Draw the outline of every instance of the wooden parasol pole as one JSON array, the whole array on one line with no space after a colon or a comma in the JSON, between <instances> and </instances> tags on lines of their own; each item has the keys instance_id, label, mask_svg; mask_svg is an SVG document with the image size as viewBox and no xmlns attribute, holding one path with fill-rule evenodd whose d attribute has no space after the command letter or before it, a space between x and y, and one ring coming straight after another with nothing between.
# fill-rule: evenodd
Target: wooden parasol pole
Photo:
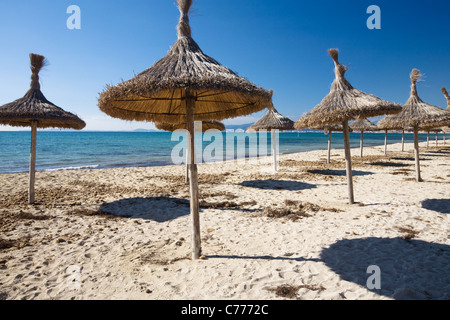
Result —
<instances>
[{"instance_id":1,"label":"wooden parasol pole","mask_svg":"<svg viewBox=\"0 0 450 320\"><path fill-rule=\"evenodd\" d=\"M385 141L384 150L384 154L387 155L387 146L388 134L388 130L385 130Z\"/></svg>"},{"instance_id":2,"label":"wooden parasol pole","mask_svg":"<svg viewBox=\"0 0 450 320\"><path fill-rule=\"evenodd\" d=\"M417 182L422 182L420 170L419 148L418 132L418 126L414 127L414 148L415 158L416 174L416 178Z\"/></svg>"},{"instance_id":3,"label":"wooden parasol pole","mask_svg":"<svg viewBox=\"0 0 450 320\"><path fill-rule=\"evenodd\" d=\"M348 125L348 121L344 121L343 123L344 131L344 138L345 152L346 168L346 172L348 184L349 200L350 205L351 204L355 204L354 203L353 182L352 177L351 152L350 147L349 128Z\"/></svg>"},{"instance_id":4,"label":"wooden parasol pole","mask_svg":"<svg viewBox=\"0 0 450 320\"><path fill-rule=\"evenodd\" d=\"M38 122L36 121L32 121L31 124L31 148L30 157L29 178L29 187L28 200L29 204L34 204L35 200L35 170L36 154L37 126Z\"/></svg>"},{"instance_id":5,"label":"wooden parasol pole","mask_svg":"<svg viewBox=\"0 0 450 320\"><path fill-rule=\"evenodd\" d=\"M272 147L273 160L274 164L273 163L274 169L275 173L276 172L278 171L277 154L276 136L276 130L272 129L271 131Z\"/></svg>"},{"instance_id":6,"label":"wooden parasol pole","mask_svg":"<svg viewBox=\"0 0 450 320\"><path fill-rule=\"evenodd\" d=\"M404 152L404 144L405 132L403 128L402 133L402 152Z\"/></svg>"},{"instance_id":7,"label":"wooden parasol pole","mask_svg":"<svg viewBox=\"0 0 450 320\"><path fill-rule=\"evenodd\" d=\"M360 147L360 157L363 158L363 147L364 137L364 133L365 132L361 131Z\"/></svg>"},{"instance_id":8,"label":"wooden parasol pole","mask_svg":"<svg viewBox=\"0 0 450 320\"><path fill-rule=\"evenodd\" d=\"M191 150L191 146L190 134L188 134L187 137L186 144L187 142L186 151L186 170L185 183L188 184L189 184L189 166L191 155L190 157Z\"/></svg>"},{"instance_id":9,"label":"wooden parasol pole","mask_svg":"<svg viewBox=\"0 0 450 320\"><path fill-rule=\"evenodd\" d=\"M190 211L192 222L192 258L195 260L200 258L201 254L201 244L200 229L199 208L198 183L198 174L197 165L195 161L195 142L194 121L195 101L195 97L187 90L185 90L186 115L187 127L189 133L190 147L189 171L190 177L189 181L190 187Z\"/></svg>"},{"instance_id":10,"label":"wooden parasol pole","mask_svg":"<svg viewBox=\"0 0 450 320\"><path fill-rule=\"evenodd\" d=\"M328 144L328 152L327 163L330 164L331 160L331 147L332 135L332 131L329 131Z\"/></svg>"}]
</instances>

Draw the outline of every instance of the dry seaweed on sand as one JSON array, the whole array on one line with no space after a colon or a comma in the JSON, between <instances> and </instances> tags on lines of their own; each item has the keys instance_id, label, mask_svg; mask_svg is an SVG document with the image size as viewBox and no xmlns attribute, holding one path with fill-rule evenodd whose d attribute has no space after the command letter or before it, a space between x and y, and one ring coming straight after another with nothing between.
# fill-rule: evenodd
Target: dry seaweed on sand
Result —
<instances>
[{"instance_id":1,"label":"dry seaweed on sand","mask_svg":"<svg viewBox=\"0 0 450 320\"><path fill-rule=\"evenodd\" d=\"M17 242L16 240L2 239L0 239L0 250L10 249L11 248L15 246L16 246Z\"/></svg>"},{"instance_id":2,"label":"dry seaweed on sand","mask_svg":"<svg viewBox=\"0 0 450 320\"><path fill-rule=\"evenodd\" d=\"M47 215L35 215L31 213L27 212L20 211L20 212L17 217L18 219L27 220L38 220L36 221L48 220L54 218L54 217Z\"/></svg>"},{"instance_id":3,"label":"dry seaweed on sand","mask_svg":"<svg viewBox=\"0 0 450 320\"><path fill-rule=\"evenodd\" d=\"M393 175L406 175L406 176L410 174L411 171L412 173L412 170L410 169L398 169L400 170L396 170L390 173Z\"/></svg>"},{"instance_id":4,"label":"dry seaweed on sand","mask_svg":"<svg viewBox=\"0 0 450 320\"><path fill-rule=\"evenodd\" d=\"M305 217L310 217L313 215L308 214L304 211L291 208L287 207L279 208L266 207L263 212L263 215L268 217L271 218L287 218L292 221L297 221L298 219L307 218Z\"/></svg>"},{"instance_id":5,"label":"dry seaweed on sand","mask_svg":"<svg viewBox=\"0 0 450 320\"><path fill-rule=\"evenodd\" d=\"M284 218L288 219L292 221L296 221L303 218L308 218L313 216L309 213L315 213L320 211L341 212L342 210L334 208L329 209L327 208L323 208L315 204L307 202L296 201L290 200L285 200L285 207L266 207L262 214L267 217L272 218Z\"/></svg>"},{"instance_id":6,"label":"dry seaweed on sand","mask_svg":"<svg viewBox=\"0 0 450 320\"><path fill-rule=\"evenodd\" d=\"M0 238L0 251L9 250L13 250L17 249L18 250L23 248L27 246L32 246L31 239L33 239L29 236L25 236L19 239L4 239Z\"/></svg>"},{"instance_id":7,"label":"dry seaweed on sand","mask_svg":"<svg viewBox=\"0 0 450 320\"><path fill-rule=\"evenodd\" d=\"M111 214L100 209L79 208L78 208L68 212L68 215L74 215L84 217L82 216L87 216L91 217L95 216L100 217L107 219L117 219L121 218L121 217Z\"/></svg>"},{"instance_id":8,"label":"dry seaweed on sand","mask_svg":"<svg viewBox=\"0 0 450 320\"><path fill-rule=\"evenodd\" d=\"M406 227L396 227L400 233L401 232L403 234L402 237L403 239L408 241L416 237L416 236L420 233L412 228L413 227L408 226Z\"/></svg>"},{"instance_id":9,"label":"dry seaweed on sand","mask_svg":"<svg viewBox=\"0 0 450 320\"><path fill-rule=\"evenodd\" d=\"M212 198L217 198L219 197L224 198L227 200L233 200L237 198L238 198L238 196L232 193L224 191L214 191L216 192L211 192L207 193L203 192L201 195L202 200L203 199Z\"/></svg>"},{"instance_id":10,"label":"dry seaweed on sand","mask_svg":"<svg viewBox=\"0 0 450 320\"><path fill-rule=\"evenodd\" d=\"M199 203L200 207L205 208L241 208L247 206L253 206L257 204L257 202L253 200L251 201L242 202L238 203L233 201L229 201L211 202L203 200L202 199Z\"/></svg>"},{"instance_id":11,"label":"dry seaweed on sand","mask_svg":"<svg viewBox=\"0 0 450 320\"><path fill-rule=\"evenodd\" d=\"M317 205L310 203L297 201L288 200L284 201L286 206L282 207L266 207L263 212L263 215L272 218L286 218L292 221L296 221L300 219L305 218L311 217L313 216L307 212L311 212L315 213L320 211L324 209Z\"/></svg>"},{"instance_id":12,"label":"dry seaweed on sand","mask_svg":"<svg viewBox=\"0 0 450 320\"><path fill-rule=\"evenodd\" d=\"M132 187L84 181L74 181L70 183L72 188L65 187L45 188L40 188L36 193L36 206L43 208L52 208L60 206L74 206L86 204L93 204L102 203L107 198L127 195L132 196L162 196L166 197L179 192L185 188L184 184L177 187L177 185L164 186L154 185L147 185L139 187ZM14 193L8 194L0 198L0 208L27 208L28 204L26 190Z\"/></svg>"},{"instance_id":13,"label":"dry seaweed on sand","mask_svg":"<svg viewBox=\"0 0 450 320\"><path fill-rule=\"evenodd\" d=\"M310 203L306 202L296 201L287 199L286 201L285 199L285 205L293 207L297 207L302 210L316 212L323 211L338 212L342 212L342 210L335 208L323 208L315 204Z\"/></svg>"},{"instance_id":14,"label":"dry seaweed on sand","mask_svg":"<svg viewBox=\"0 0 450 320\"><path fill-rule=\"evenodd\" d=\"M277 296L291 299L298 298L298 291L301 289L306 289L314 291L320 291L318 292L325 290L325 288L321 285L310 285L308 284L296 286L285 284L286 285L281 285L275 288L269 288L268 290L275 293Z\"/></svg>"}]
</instances>

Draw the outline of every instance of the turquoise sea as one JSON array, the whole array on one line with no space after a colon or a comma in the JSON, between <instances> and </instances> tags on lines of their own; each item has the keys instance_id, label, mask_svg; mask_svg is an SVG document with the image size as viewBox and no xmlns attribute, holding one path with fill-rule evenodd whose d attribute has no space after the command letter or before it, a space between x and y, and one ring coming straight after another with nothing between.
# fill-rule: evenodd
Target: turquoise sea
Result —
<instances>
[{"instance_id":1,"label":"turquoise sea","mask_svg":"<svg viewBox=\"0 0 450 320\"><path fill-rule=\"evenodd\" d=\"M48 170L83 169L88 168L94 169L133 166L160 166L173 164L172 157L172 150L178 146L184 145L183 137L175 136L168 132L106 132L38 131L37 138L37 152L36 167L37 171ZM29 131L11 132L0 132L0 173L8 173L27 172L29 167L31 133ZM295 153L313 150L327 150L328 136L322 132L280 132L279 137L279 154ZM259 141L256 134L222 132L223 157L225 158L227 141L245 138L245 154L247 158L250 154L254 157L255 141L262 143L267 140L267 150L270 155L270 133L265 138L261 135ZM371 146L384 145L384 133L364 133L365 146ZM332 148L343 148L343 133L333 133ZM214 139L207 133L197 138L203 141L203 150L213 143L217 143L217 135ZM359 147L360 133L350 133L351 147ZM401 142L401 133L389 133L388 143L396 143ZM406 142L413 142L413 135L406 133ZM244 153L238 153L236 141L234 157L242 157ZM427 137L426 133L420 135L420 141L426 141ZM433 132L430 136L430 143L434 144L435 136ZM438 138L442 141L443 137L441 133ZM229 149L231 143L227 143Z\"/></svg>"}]
</instances>

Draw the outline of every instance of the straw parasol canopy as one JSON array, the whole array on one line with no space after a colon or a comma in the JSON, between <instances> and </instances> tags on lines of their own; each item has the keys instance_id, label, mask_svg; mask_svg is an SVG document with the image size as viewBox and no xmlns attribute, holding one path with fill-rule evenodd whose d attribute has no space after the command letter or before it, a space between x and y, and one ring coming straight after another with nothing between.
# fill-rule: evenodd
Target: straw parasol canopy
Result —
<instances>
[{"instance_id":1,"label":"straw parasol canopy","mask_svg":"<svg viewBox=\"0 0 450 320\"><path fill-rule=\"evenodd\" d=\"M86 126L85 122L75 115L62 109L46 99L40 89L39 74L40 70L48 63L44 56L36 54L30 54L31 70L32 72L30 88L23 97L0 107L0 124L18 127L31 127L32 134L31 145L29 180L29 191L28 198L30 204L34 203L35 162L36 156L36 142L37 128L60 128L81 130Z\"/></svg>"},{"instance_id":2,"label":"straw parasol canopy","mask_svg":"<svg viewBox=\"0 0 450 320\"><path fill-rule=\"evenodd\" d=\"M349 127L355 131L360 131L361 135L360 142L360 156L362 159L363 155L364 137L364 132L369 131L378 131L379 129L376 125L369 121L368 119L362 118L363 119L358 119L349 125Z\"/></svg>"},{"instance_id":3,"label":"straw parasol canopy","mask_svg":"<svg viewBox=\"0 0 450 320\"><path fill-rule=\"evenodd\" d=\"M299 119L295 124L295 129L322 127L336 123L342 123L344 130L344 138L346 161L347 176L349 191L349 203L354 204L352 173L351 164L350 143L349 138L348 121L353 120L387 114L393 114L401 111L401 106L383 100L373 95L365 93L352 87L352 85L346 80L345 75L347 68L338 61L338 49L331 49L327 52L333 60L335 65L335 79L332 84L329 94L323 99L321 103L314 108Z\"/></svg>"},{"instance_id":4,"label":"straw parasol canopy","mask_svg":"<svg viewBox=\"0 0 450 320\"><path fill-rule=\"evenodd\" d=\"M222 65L212 58L204 54L192 37L189 22L189 12L194 0L177 0L180 16L178 27L178 38L166 56L147 69L130 80L121 83L115 86L109 86L99 95L98 104L100 110L113 117L128 120L162 122L175 124L186 122L191 141L190 177L191 213L193 224L193 259L200 258L200 232L198 194L198 174L194 156L194 119L203 121L218 120L246 115L263 110L272 101L270 92L253 84Z\"/></svg>"},{"instance_id":5,"label":"straw parasol canopy","mask_svg":"<svg viewBox=\"0 0 450 320\"><path fill-rule=\"evenodd\" d=\"M421 77L420 71L417 69L413 69L410 75L411 83L411 92L409 98L403 107L401 112L395 115L391 115L384 118L379 121L378 126L382 129L386 130L397 129L406 129L412 127L414 131L414 140L416 168L416 179L418 182L422 181L420 173L418 134L419 130L423 130L427 131L433 128L446 125L450 123L450 114L438 107L427 104L420 99L417 92L417 82Z\"/></svg>"},{"instance_id":6,"label":"straw parasol canopy","mask_svg":"<svg viewBox=\"0 0 450 320\"><path fill-rule=\"evenodd\" d=\"M274 171L278 171L277 151L276 138L276 130L281 131L294 130L294 122L290 119L288 117L284 116L277 111L273 105L273 103L271 103L265 115L251 126L248 128L247 132L254 132L262 130L266 130L271 131L272 150Z\"/></svg>"}]
</instances>

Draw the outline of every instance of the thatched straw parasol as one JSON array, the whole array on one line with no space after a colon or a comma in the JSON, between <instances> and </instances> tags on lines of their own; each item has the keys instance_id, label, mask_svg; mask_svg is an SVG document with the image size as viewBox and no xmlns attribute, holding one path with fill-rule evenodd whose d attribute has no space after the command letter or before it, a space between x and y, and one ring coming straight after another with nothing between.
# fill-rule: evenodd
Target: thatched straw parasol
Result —
<instances>
[{"instance_id":1,"label":"thatched straw parasol","mask_svg":"<svg viewBox=\"0 0 450 320\"><path fill-rule=\"evenodd\" d=\"M354 122L349 125L349 127L355 131L360 131L361 135L360 142L360 156L362 159L363 155L363 154L364 132L369 131L377 131L379 130L377 126L368 120L368 119L363 118L361 119L355 120Z\"/></svg>"},{"instance_id":2,"label":"thatched straw parasol","mask_svg":"<svg viewBox=\"0 0 450 320\"><path fill-rule=\"evenodd\" d=\"M173 132L180 129L186 130L186 123L175 124L156 122L155 125L157 129L166 131ZM201 123L201 129L203 133L209 130L214 130L225 131L225 125L221 122L217 121L206 121ZM186 183L190 182L189 181L189 167L188 165L190 157L190 148L189 144L190 140L187 138L186 157ZM197 121L194 126L194 131L198 132L201 130L197 130Z\"/></svg>"},{"instance_id":3,"label":"thatched straw parasol","mask_svg":"<svg viewBox=\"0 0 450 320\"><path fill-rule=\"evenodd\" d=\"M197 166L194 160L194 119L203 121L218 120L246 115L263 110L271 101L271 95L267 90L257 87L231 70L221 65L217 61L203 53L198 45L191 36L191 30L188 16L193 0L178 0L177 4L181 14L178 26L178 39L165 57L132 79L114 86L109 86L100 94L98 103L100 110L113 117L128 120L180 123L186 122L191 141L190 178L191 214L193 222L193 259L199 258L201 250L198 196L198 179Z\"/></svg>"},{"instance_id":4,"label":"thatched straw parasol","mask_svg":"<svg viewBox=\"0 0 450 320\"><path fill-rule=\"evenodd\" d=\"M276 136L276 130L281 131L294 130L294 122L287 117L280 114L274 107L272 103L271 103L265 115L251 126L248 128L247 132L254 132L262 130L270 130L271 132L272 149L273 159L274 171L278 171L277 155Z\"/></svg>"},{"instance_id":5,"label":"thatched straw parasol","mask_svg":"<svg viewBox=\"0 0 450 320\"><path fill-rule=\"evenodd\" d=\"M410 97L403 107L401 112L395 115L387 116L379 121L378 126L383 129L406 129L412 127L414 131L414 142L416 171L416 179L418 182L422 181L420 174L419 149L418 136L419 130L429 130L440 126L444 126L448 124L450 120L450 115L445 111L435 106L430 105L422 101L417 94L417 82L421 77L420 71L416 69L413 69L410 75L411 83L411 92Z\"/></svg>"},{"instance_id":6,"label":"thatched straw parasol","mask_svg":"<svg viewBox=\"0 0 450 320\"><path fill-rule=\"evenodd\" d=\"M34 186L35 182L36 139L37 133L37 128L60 128L81 130L86 126L85 122L72 113L67 112L48 101L40 90L39 75L40 70L45 66L47 62L44 56L34 54L30 54L31 69L32 73L30 90L23 97L15 101L0 107L0 124L19 127L31 127L31 147L29 177L29 186L28 199L30 204L34 204L35 198Z\"/></svg>"},{"instance_id":7,"label":"thatched straw parasol","mask_svg":"<svg viewBox=\"0 0 450 320\"><path fill-rule=\"evenodd\" d=\"M335 64L335 79L331 87L330 93L323 99L321 103L302 117L295 124L296 129L306 128L323 127L330 124L338 123L342 123L344 130L344 137L346 166L349 194L349 201L352 205L354 202L350 146L348 121L353 120L386 114L392 114L400 111L401 106L380 99L373 95L367 94L354 88L345 78L346 67L339 63L338 58L338 49L331 49L328 51Z\"/></svg>"}]
</instances>

